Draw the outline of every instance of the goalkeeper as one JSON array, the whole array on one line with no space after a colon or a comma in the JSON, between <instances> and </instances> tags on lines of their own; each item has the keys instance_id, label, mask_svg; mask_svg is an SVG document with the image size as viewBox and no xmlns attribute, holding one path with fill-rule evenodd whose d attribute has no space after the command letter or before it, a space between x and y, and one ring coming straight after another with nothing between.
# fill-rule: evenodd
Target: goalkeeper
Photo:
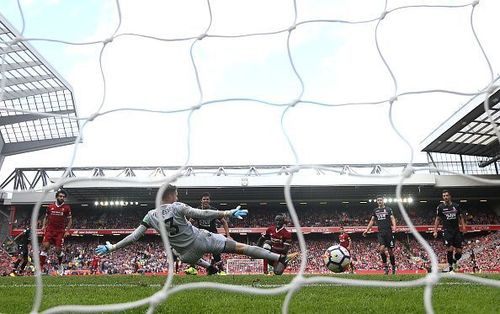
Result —
<instances>
[{"instance_id":1,"label":"goalkeeper","mask_svg":"<svg viewBox=\"0 0 500 314\"><path fill-rule=\"evenodd\" d=\"M194 264L206 268L209 274L217 273L217 268L201 257L206 253L218 254L223 253L234 253L260 259L268 259L274 263L275 273L283 273L289 261L297 255L297 253L289 255L277 254L256 246L252 246L237 242L220 234L216 234L194 227L185 217L201 219L222 218L233 218L242 219L248 214L248 210L241 210L239 206L235 209L225 211L207 210L196 209L178 201L177 187L169 184L162 196L162 203L159 208L153 209L148 212L139 226L129 235L114 245L108 242L104 245L99 245L95 250L97 254L103 255L124 247L140 239L148 228L153 228L160 233L160 219L164 222L169 241L174 251L183 263Z\"/></svg>"}]
</instances>

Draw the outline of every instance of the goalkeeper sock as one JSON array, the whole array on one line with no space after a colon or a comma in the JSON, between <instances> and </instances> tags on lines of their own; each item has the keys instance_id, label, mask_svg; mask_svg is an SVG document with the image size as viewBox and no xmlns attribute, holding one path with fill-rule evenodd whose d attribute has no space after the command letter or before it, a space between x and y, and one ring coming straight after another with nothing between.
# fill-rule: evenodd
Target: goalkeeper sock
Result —
<instances>
[{"instance_id":1,"label":"goalkeeper sock","mask_svg":"<svg viewBox=\"0 0 500 314\"><path fill-rule=\"evenodd\" d=\"M203 259L199 259L197 263L195 264L205 268L208 268L212 265L210 263Z\"/></svg>"},{"instance_id":2,"label":"goalkeeper sock","mask_svg":"<svg viewBox=\"0 0 500 314\"><path fill-rule=\"evenodd\" d=\"M259 247L246 245L244 249L244 254L253 258L266 259L273 261L278 261L280 257L280 255L271 252L265 249Z\"/></svg>"},{"instance_id":3,"label":"goalkeeper sock","mask_svg":"<svg viewBox=\"0 0 500 314\"><path fill-rule=\"evenodd\" d=\"M384 251L384 253L380 253L382 260L383 264L386 265L387 261L387 257L385 253Z\"/></svg>"},{"instance_id":4,"label":"goalkeeper sock","mask_svg":"<svg viewBox=\"0 0 500 314\"><path fill-rule=\"evenodd\" d=\"M462 256L462 253L460 253L456 252L455 255L455 262L459 260Z\"/></svg>"},{"instance_id":5,"label":"goalkeeper sock","mask_svg":"<svg viewBox=\"0 0 500 314\"><path fill-rule=\"evenodd\" d=\"M390 262L393 267L395 266L395 256L394 255L390 255Z\"/></svg>"}]
</instances>

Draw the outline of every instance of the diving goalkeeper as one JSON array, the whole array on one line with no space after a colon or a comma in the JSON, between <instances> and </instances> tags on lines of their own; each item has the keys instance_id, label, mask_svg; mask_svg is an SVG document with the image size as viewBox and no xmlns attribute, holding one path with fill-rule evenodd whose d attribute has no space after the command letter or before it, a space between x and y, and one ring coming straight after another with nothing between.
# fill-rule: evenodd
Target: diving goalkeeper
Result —
<instances>
[{"instance_id":1,"label":"diving goalkeeper","mask_svg":"<svg viewBox=\"0 0 500 314\"><path fill-rule=\"evenodd\" d=\"M225 211L207 210L196 209L178 201L177 187L169 184L162 196L162 203L159 208L153 209L148 212L139 226L129 235L114 245L108 242L104 245L98 245L95 251L99 255L103 255L124 247L140 239L148 228L153 228L159 232L160 226L160 219L164 222L169 241L174 251L184 263L193 264L206 268L209 274L214 274L218 269L202 258L205 253L219 254L224 253L234 253L258 259L268 259L274 263L275 273L283 273L289 261L297 256L297 253L287 255L274 253L260 247L247 245L208 231L197 228L190 223L186 217L198 219L225 218L233 218L242 219L248 214L248 210L241 210L239 206L235 209Z\"/></svg>"}]
</instances>

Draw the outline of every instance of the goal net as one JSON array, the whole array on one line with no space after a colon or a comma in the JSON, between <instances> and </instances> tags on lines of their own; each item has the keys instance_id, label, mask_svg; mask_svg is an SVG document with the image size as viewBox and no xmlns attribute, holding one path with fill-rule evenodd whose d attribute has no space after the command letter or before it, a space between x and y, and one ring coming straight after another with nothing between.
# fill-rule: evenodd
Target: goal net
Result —
<instances>
[{"instance_id":1,"label":"goal net","mask_svg":"<svg viewBox=\"0 0 500 314\"><path fill-rule=\"evenodd\" d=\"M238 274L238 275L263 274L263 259L228 259L227 262L226 272L233 275Z\"/></svg>"},{"instance_id":2,"label":"goal net","mask_svg":"<svg viewBox=\"0 0 500 314\"><path fill-rule=\"evenodd\" d=\"M45 313L122 311L146 305L149 313L173 294L190 289L212 288L257 295L286 293L281 310L286 313L295 292L305 285L319 283L374 287L424 287L423 302L427 313L433 313L432 298L434 286L446 275L438 273L438 258L428 243L416 230L401 201L397 204L410 231L429 255L432 271L423 278L404 281L357 280L322 276L304 277L308 253L291 194L291 185L296 175L314 165L330 164L338 155L356 164L358 156L388 154L407 161L407 167L397 175L377 175L375 180L390 178L397 180L396 199L402 200L402 186L419 171L434 172L434 168L415 168L415 139L423 139L422 124L431 121L438 123L453 110L447 103L465 100L473 96L489 97L499 87L498 78L499 65L497 0L460 2L452 1L221 1L105 1L104 8L87 16L101 16L97 32L84 32L87 19L78 20L73 29L62 26L47 30L45 22L30 24L30 19L41 15L35 1L20 1L14 11L21 15L19 36L5 40L1 50L1 98L20 91L5 85L12 69L7 64L18 43L56 44L63 47L56 59L62 59L69 50L78 63L69 73L73 81L84 81L78 92L80 117L49 113L25 106L21 113L48 116L80 124L80 132L67 163L67 171L58 182L47 185L32 214L32 229L35 229L42 201L53 190L65 184L91 180L162 184L156 198L157 205L166 185L182 178L189 164L219 164L223 156L244 157L249 164L293 164L282 183L290 219L296 229L302 259L296 279L283 286L267 289L204 282L172 286L173 272L171 268L162 289L139 301L104 305L61 305L47 309ZM118 156L142 163L154 156L180 166L175 173L165 178L143 180L130 178L80 178L71 176L71 168L82 154L91 152L81 160L103 157L106 164ZM261 266L259 261L233 260L228 266L228 272L257 272ZM36 276L37 286L32 313L40 312L43 293L42 275L38 269ZM498 281L455 273L455 278L500 288ZM369 184L374 177L315 165L318 171L361 177ZM174 262L164 229L161 233L171 266ZM33 237L34 261L38 265L39 242ZM486 101L490 127L500 136ZM66 1L84 6L104 1ZM484 184L499 184L498 181L469 177ZM11 106L0 109L8 114L20 111ZM59 17L67 19L71 16L62 6ZM41 31L32 37L24 33L25 29ZM57 6L48 6L44 13L57 12ZM385 140L395 141L398 145L386 147ZM100 139L108 145L91 146ZM140 157L132 156L131 150L142 152ZM85 12L81 6L73 12ZM259 153L249 157L251 150ZM80 143L85 134L85 145Z\"/></svg>"}]
</instances>

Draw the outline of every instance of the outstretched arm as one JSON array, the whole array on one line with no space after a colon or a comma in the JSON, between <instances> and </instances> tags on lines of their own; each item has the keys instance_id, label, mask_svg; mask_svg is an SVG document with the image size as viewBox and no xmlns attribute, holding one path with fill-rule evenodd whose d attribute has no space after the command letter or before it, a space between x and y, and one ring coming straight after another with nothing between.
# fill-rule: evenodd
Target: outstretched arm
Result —
<instances>
[{"instance_id":1,"label":"outstretched arm","mask_svg":"<svg viewBox=\"0 0 500 314\"><path fill-rule=\"evenodd\" d=\"M135 242L141 238L144 234L147 229L146 226L145 226L141 224L140 226L136 228L133 232L123 239L114 245L108 242L104 245L99 245L96 249L96 253L99 255L103 255L109 253L126 246L130 245L130 244Z\"/></svg>"},{"instance_id":2,"label":"outstretched arm","mask_svg":"<svg viewBox=\"0 0 500 314\"><path fill-rule=\"evenodd\" d=\"M241 210L239 205L236 209L228 210L224 211L212 210L207 209L203 210L195 208L186 205L183 207L184 215L188 217L202 219L211 219L216 218L220 219L229 217L241 219L248 214L248 210Z\"/></svg>"}]
</instances>

